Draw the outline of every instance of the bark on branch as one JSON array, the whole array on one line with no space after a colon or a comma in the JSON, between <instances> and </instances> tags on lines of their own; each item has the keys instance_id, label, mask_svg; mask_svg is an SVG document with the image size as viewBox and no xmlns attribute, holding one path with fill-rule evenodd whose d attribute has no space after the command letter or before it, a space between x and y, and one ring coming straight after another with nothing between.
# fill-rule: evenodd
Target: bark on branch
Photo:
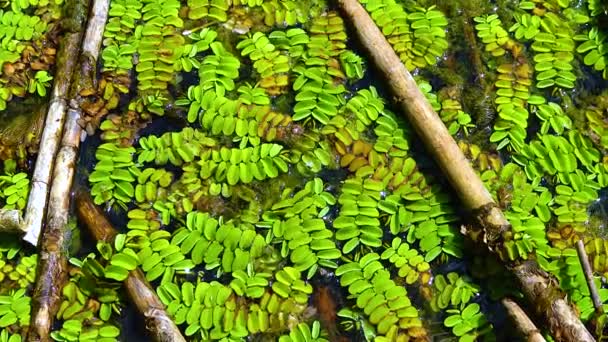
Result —
<instances>
[{"instance_id":1,"label":"bark on branch","mask_svg":"<svg viewBox=\"0 0 608 342\"><path fill-rule=\"evenodd\" d=\"M514 301L510 298L503 298L501 302L505 308L513 324L517 329L520 335L524 341L533 342L546 342L546 341L534 324L519 305Z\"/></svg>"},{"instance_id":2,"label":"bark on branch","mask_svg":"<svg viewBox=\"0 0 608 342\"><path fill-rule=\"evenodd\" d=\"M337 0L340 6L362 44L367 50L376 67L383 74L395 98L396 103L412 125L467 208L475 214L484 233L484 241L489 250L500 255L500 250L505 233L509 233L511 228L510 224L502 213L437 114L417 86L415 81L366 11L357 0ZM594 341L593 337L584 326L566 300L555 279L541 270L537 263L533 261L522 264L513 264L507 265L515 276L522 290L535 309L538 317L542 317L556 341Z\"/></svg>"},{"instance_id":3,"label":"bark on branch","mask_svg":"<svg viewBox=\"0 0 608 342\"><path fill-rule=\"evenodd\" d=\"M82 100L77 92L85 80L82 76L82 70L89 68L96 63L100 50L104 27L107 19L109 7L109 0L94 0L82 45L82 52L79 59L79 72L74 73L70 87L71 93L67 119L64 126L60 149L55 160L49 201L47 223L43 233L43 239L40 250L40 255L37 279L32 300L31 328L28 337L28 341L50 341L49 335L60 301L62 289L67 277L67 254L71 239L70 230L67 225L69 216L70 196L81 139L82 129L78 122L82 113L80 106ZM75 54L69 57L74 58Z\"/></svg>"},{"instance_id":4,"label":"bark on branch","mask_svg":"<svg viewBox=\"0 0 608 342\"><path fill-rule=\"evenodd\" d=\"M128 277L124 282L127 293L146 322L146 328L150 333L154 340L160 342L186 342L180 331L166 311L163 304L158 297L151 286L147 281L142 271L138 268L130 272ZM88 227L91 233L96 240L112 243L117 233L110 223L99 208L95 206L91 199L90 195L80 191L76 197L76 207L78 217L81 222Z\"/></svg>"},{"instance_id":5,"label":"bark on branch","mask_svg":"<svg viewBox=\"0 0 608 342\"><path fill-rule=\"evenodd\" d=\"M63 130L69 98L69 92L72 76L78 62L77 56L79 56L86 18L80 13L88 13L89 1L76 0L67 5L68 10L62 24L66 30L64 34L58 55L54 86L46 119L40 143L34 171L22 229L26 234L23 239L35 246L37 246L47 203L50 181Z\"/></svg>"}]
</instances>

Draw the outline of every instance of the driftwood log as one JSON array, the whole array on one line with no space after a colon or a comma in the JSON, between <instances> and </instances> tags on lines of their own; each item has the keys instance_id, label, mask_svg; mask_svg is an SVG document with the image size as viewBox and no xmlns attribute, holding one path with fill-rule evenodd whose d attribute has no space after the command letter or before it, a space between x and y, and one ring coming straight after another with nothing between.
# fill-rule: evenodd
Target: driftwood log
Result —
<instances>
[{"instance_id":1,"label":"driftwood log","mask_svg":"<svg viewBox=\"0 0 608 342\"><path fill-rule=\"evenodd\" d=\"M66 6L67 10L61 25L65 31L58 54L54 85L40 143L34 171L22 229L26 234L23 239L35 246L39 243L39 237L46 208L51 176L59 146L65 121L69 98L69 92L72 76L78 62L76 56L80 55L81 45L89 2L84 0L70 0Z\"/></svg>"},{"instance_id":2,"label":"driftwood log","mask_svg":"<svg viewBox=\"0 0 608 342\"><path fill-rule=\"evenodd\" d=\"M511 232L511 226L481 181L437 114L417 86L415 81L366 11L357 0L338 0L339 5L377 68L385 77L388 85L395 97L396 104L406 117L438 164L465 206L473 213L483 233L485 246L491 251L500 255L501 244L505 236ZM507 268L511 270L527 300L532 304L538 317L542 318L556 341L577 341L581 342L594 341L593 337L583 324L567 301L565 295L559 288L557 281L541 269L535 261L529 261L525 263L507 263Z\"/></svg>"},{"instance_id":3,"label":"driftwood log","mask_svg":"<svg viewBox=\"0 0 608 342\"><path fill-rule=\"evenodd\" d=\"M82 100L79 90L91 83L87 78L94 77L95 73L87 72L95 69L100 50L104 27L107 19L109 7L109 0L94 0L90 13L80 55L78 59L78 70L72 74L67 117L64 125L60 148L55 161L48 207L47 223L43 231L37 275L37 279L32 300L31 328L28 337L28 341L48 341L51 328L60 303L62 289L67 277L67 269L68 249L71 239L68 223L70 203L70 194L78 158L82 129L78 122L82 112L80 105ZM68 58L76 59L76 55L72 55Z\"/></svg>"},{"instance_id":4,"label":"driftwood log","mask_svg":"<svg viewBox=\"0 0 608 342\"><path fill-rule=\"evenodd\" d=\"M166 311L163 304L158 297L140 269L139 267L129 273L128 278L123 282L128 295L135 305L140 314L144 317L147 329L155 341L162 342L186 342L180 331ZM87 226L92 235L96 240L112 243L117 233L100 209L94 205L90 196L83 192L79 192L76 197L76 210L80 222Z\"/></svg>"}]
</instances>

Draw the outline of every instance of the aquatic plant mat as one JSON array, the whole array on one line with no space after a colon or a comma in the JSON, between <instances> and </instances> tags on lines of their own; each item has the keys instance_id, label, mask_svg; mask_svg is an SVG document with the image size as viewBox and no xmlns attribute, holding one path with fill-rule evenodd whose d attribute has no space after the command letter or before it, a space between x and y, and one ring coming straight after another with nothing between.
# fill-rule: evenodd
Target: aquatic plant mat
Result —
<instances>
[{"instance_id":1,"label":"aquatic plant mat","mask_svg":"<svg viewBox=\"0 0 608 342\"><path fill-rule=\"evenodd\" d=\"M606 36L608 6L599 0L470 1L394 0L307 0L0 0L0 342L39 341L380 341L591 341L604 339L608 264L606 199L608 183L608 84Z\"/></svg>"}]
</instances>

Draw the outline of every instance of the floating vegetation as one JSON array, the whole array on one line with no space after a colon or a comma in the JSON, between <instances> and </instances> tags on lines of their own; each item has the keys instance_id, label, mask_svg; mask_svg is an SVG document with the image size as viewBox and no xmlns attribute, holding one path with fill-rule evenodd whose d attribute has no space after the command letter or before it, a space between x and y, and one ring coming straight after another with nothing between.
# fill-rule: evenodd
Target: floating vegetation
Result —
<instances>
[{"instance_id":1,"label":"floating vegetation","mask_svg":"<svg viewBox=\"0 0 608 342\"><path fill-rule=\"evenodd\" d=\"M605 190L608 185L607 56L605 24L608 12L602 1L543 0L469 4L461 21L440 1L360 0L451 134L510 223L496 240L492 256L475 244L489 238L481 233L458 199L420 145L418 135L399 114L362 49L358 47L345 18L321 1L265 0L111 0L104 30L98 69L76 70L91 81L73 91L84 114L78 124L95 137L84 143L75 188L90 193L94 204L106 210L119 232L101 241L80 240L83 222L71 222L60 248L70 250L66 281L59 287L50 338L56 341L108 341L149 338L134 330L126 284L135 279L147 285L185 340L313 342L349 340L374 341L420 341L446 337L463 342L517 339L505 326L500 301L506 295L518 299L523 295L501 263L514 266L534 262L560 286L584 323L601 322L575 248L576 241L583 240L603 308L608 309L608 247L605 230ZM37 115L61 75L56 69L66 57L56 56L63 35L78 30L65 15L76 2L53 0L0 0L0 208L23 216L30 189L37 186L29 160L35 150L42 121ZM0 341L21 342L38 326L32 314L39 258L37 251L6 232L0 240ZM539 325L541 333L549 340L551 330ZM591 331L600 338L603 325ZM34 108L32 117L20 114Z\"/></svg>"}]
</instances>

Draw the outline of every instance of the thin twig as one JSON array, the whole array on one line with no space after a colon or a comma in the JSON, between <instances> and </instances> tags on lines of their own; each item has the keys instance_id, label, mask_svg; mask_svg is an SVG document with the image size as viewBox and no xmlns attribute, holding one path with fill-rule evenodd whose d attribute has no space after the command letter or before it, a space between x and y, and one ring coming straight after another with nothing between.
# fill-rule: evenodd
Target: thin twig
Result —
<instances>
[{"instance_id":1,"label":"thin twig","mask_svg":"<svg viewBox=\"0 0 608 342\"><path fill-rule=\"evenodd\" d=\"M601 314L604 312L602 302L600 298L599 293L595 284L594 280L593 271L590 264L585 248L584 244L582 240L578 240L576 244L577 253L584 273L594 307L597 313Z\"/></svg>"}]
</instances>

